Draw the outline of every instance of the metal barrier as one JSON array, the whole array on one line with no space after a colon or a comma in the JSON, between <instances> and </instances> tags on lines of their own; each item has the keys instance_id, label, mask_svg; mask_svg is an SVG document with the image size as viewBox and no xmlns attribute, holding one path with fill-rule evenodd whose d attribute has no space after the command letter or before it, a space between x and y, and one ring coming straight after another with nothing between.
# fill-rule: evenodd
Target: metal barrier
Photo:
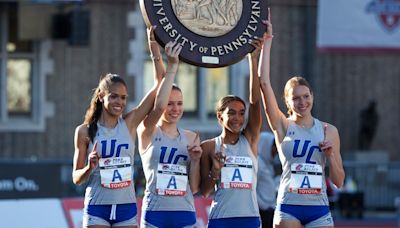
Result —
<instances>
[{"instance_id":1,"label":"metal barrier","mask_svg":"<svg viewBox=\"0 0 400 228\"><path fill-rule=\"evenodd\" d=\"M355 182L357 187L357 191L364 193L364 208L368 210L384 209L391 210L395 210L394 199L400 196L400 162L393 162L377 163L373 161L366 162L354 161L344 161L343 163L347 178L351 177Z\"/></svg>"}]
</instances>

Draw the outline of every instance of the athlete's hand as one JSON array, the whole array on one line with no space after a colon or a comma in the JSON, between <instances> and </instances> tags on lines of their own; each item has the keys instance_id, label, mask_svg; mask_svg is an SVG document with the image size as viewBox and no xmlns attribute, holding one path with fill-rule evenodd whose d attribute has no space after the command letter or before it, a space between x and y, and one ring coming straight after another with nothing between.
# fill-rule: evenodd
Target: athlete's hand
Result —
<instances>
[{"instance_id":1,"label":"athlete's hand","mask_svg":"<svg viewBox=\"0 0 400 228\"><path fill-rule=\"evenodd\" d=\"M331 157L333 154L333 143L331 141L327 140L327 136L326 138L327 132L328 124L325 123L324 126L324 140L321 142L319 144L320 149L324 152L327 157Z\"/></svg>"},{"instance_id":2,"label":"athlete's hand","mask_svg":"<svg viewBox=\"0 0 400 228\"><path fill-rule=\"evenodd\" d=\"M188 152L191 160L197 162L195 161L200 161L200 160L202 153L202 148L200 146L200 142L199 133L196 133L195 139L194 139L192 144L187 146Z\"/></svg>"},{"instance_id":3,"label":"athlete's hand","mask_svg":"<svg viewBox=\"0 0 400 228\"><path fill-rule=\"evenodd\" d=\"M177 41L169 41L165 46L165 52L167 56L168 62L170 64L175 64L179 63L179 55L182 49L182 45L181 44L176 42Z\"/></svg>"},{"instance_id":4,"label":"athlete's hand","mask_svg":"<svg viewBox=\"0 0 400 228\"><path fill-rule=\"evenodd\" d=\"M224 149L223 144L222 142L220 147L216 153L211 153L211 157L212 161L213 169L217 171L220 171L224 165L226 156L224 152ZM222 141L223 143L223 140Z\"/></svg>"},{"instance_id":5,"label":"athlete's hand","mask_svg":"<svg viewBox=\"0 0 400 228\"><path fill-rule=\"evenodd\" d=\"M272 40L273 36L273 29L272 25L271 18L270 8L268 8L268 20L262 20L262 23L266 26L266 30L263 35L263 39L266 40Z\"/></svg>"},{"instance_id":6,"label":"athlete's hand","mask_svg":"<svg viewBox=\"0 0 400 228\"><path fill-rule=\"evenodd\" d=\"M90 167L91 170L95 169L97 166L99 161L99 157L96 150L97 148L97 141L96 141L91 152L89 153L88 158L89 163Z\"/></svg>"},{"instance_id":7,"label":"athlete's hand","mask_svg":"<svg viewBox=\"0 0 400 228\"><path fill-rule=\"evenodd\" d=\"M255 61L258 62L259 60L260 55L264 40L263 39L263 38L258 37L254 37L254 40L252 40L251 39L250 44L255 47L255 50L249 54L249 57L251 61Z\"/></svg>"}]
</instances>

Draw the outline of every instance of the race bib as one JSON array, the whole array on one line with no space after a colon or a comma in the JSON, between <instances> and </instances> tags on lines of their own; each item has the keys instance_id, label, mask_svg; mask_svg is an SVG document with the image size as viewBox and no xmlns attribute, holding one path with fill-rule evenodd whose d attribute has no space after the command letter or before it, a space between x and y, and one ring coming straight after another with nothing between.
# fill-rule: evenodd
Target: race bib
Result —
<instances>
[{"instance_id":1,"label":"race bib","mask_svg":"<svg viewBox=\"0 0 400 228\"><path fill-rule=\"evenodd\" d=\"M101 182L102 187L113 189L125 188L131 185L132 181L132 171L130 159L129 157L112 157L110 158L100 158L99 163L100 170Z\"/></svg>"},{"instance_id":2,"label":"race bib","mask_svg":"<svg viewBox=\"0 0 400 228\"><path fill-rule=\"evenodd\" d=\"M225 164L221 171L221 188L249 189L252 189L253 171L252 172L253 164L252 159L248 157L238 156L227 156L225 160Z\"/></svg>"},{"instance_id":3,"label":"race bib","mask_svg":"<svg viewBox=\"0 0 400 228\"><path fill-rule=\"evenodd\" d=\"M314 164L299 163L291 164L291 176L289 190L290 192L300 194L321 194L322 182L323 184L322 168L320 165Z\"/></svg>"},{"instance_id":4,"label":"race bib","mask_svg":"<svg viewBox=\"0 0 400 228\"><path fill-rule=\"evenodd\" d=\"M185 196L188 182L187 167L183 165L169 164L158 164L157 176L156 187L156 191L158 195L173 196Z\"/></svg>"}]
</instances>

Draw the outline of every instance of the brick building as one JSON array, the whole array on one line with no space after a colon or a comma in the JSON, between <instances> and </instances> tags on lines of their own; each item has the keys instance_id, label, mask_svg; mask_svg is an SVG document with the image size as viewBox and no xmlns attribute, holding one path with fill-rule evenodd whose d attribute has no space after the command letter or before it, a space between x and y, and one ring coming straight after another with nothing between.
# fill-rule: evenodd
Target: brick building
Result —
<instances>
[{"instance_id":1,"label":"brick building","mask_svg":"<svg viewBox=\"0 0 400 228\"><path fill-rule=\"evenodd\" d=\"M58 159L71 161L73 154L73 137L75 127L82 122L92 91L96 86L100 75L109 72L120 74L128 83L130 106L137 104L146 92L151 75L150 61L147 49L145 28L137 0L97 0L75 1L33 0L0 2L0 158L10 160L31 158L40 160ZM400 120L400 55L395 53L321 53L316 50L317 0L270 0L275 37L272 52L271 74L273 86L278 95L282 94L284 84L290 76L303 75L311 82L315 92L314 115L338 127L341 138L341 147L344 158L357 149L360 111L372 100L376 100L380 119L372 149L387 151L391 160L400 160L397 145ZM202 69L182 64L176 81L182 88L185 95L185 110L182 127L200 131L203 138L217 135L220 130L213 114L215 100L229 92L246 98L248 73L247 60L226 68L212 69ZM280 104L283 109L285 104L280 99Z\"/></svg>"}]
</instances>

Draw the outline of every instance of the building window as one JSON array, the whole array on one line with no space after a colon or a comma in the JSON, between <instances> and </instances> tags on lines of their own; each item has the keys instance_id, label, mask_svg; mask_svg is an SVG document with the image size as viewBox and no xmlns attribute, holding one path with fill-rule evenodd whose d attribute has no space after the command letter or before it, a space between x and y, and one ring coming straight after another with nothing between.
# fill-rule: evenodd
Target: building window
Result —
<instances>
[{"instance_id":1,"label":"building window","mask_svg":"<svg viewBox=\"0 0 400 228\"><path fill-rule=\"evenodd\" d=\"M7 73L6 71L7 77L6 79L7 83L7 114L9 117L18 116L31 116L32 110L31 103L32 97L31 93L31 89L32 61L29 59L7 59Z\"/></svg>"},{"instance_id":2,"label":"building window","mask_svg":"<svg viewBox=\"0 0 400 228\"><path fill-rule=\"evenodd\" d=\"M0 60L1 62L1 86L2 91L7 91L2 93L3 97L1 106L2 116L2 120L6 119L10 119L23 116L27 118L32 118L32 102L33 98L32 89L32 82L35 60L34 49L34 45L32 41L23 41L18 39L18 16L17 5L12 4L2 5L0 12L1 20L0 32L1 36L0 50L1 54Z\"/></svg>"},{"instance_id":3,"label":"building window","mask_svg":"<svg viewBox=\"0 0 400 228\"><path fill-rule=\"evenodd\" d=\"M213 117L215 117L215 110L216 104L221 97L225 96L230 93L229 84L229 68L227 67L223 67L225 68L206 69L207 79L207 112L208 116Z\"/></svg>"},{"instance_id":4,"label":"building window","mask_svg":"<svg viewBox=\"0 0 400 228\"><path fill-rule=\"evenodd\" d=\"M45 81L39 68L39 59L41 47L41 42L29 40L21 40L18 33L20 16L18 3L0 3L0 131L30 131L34 130L43 131L44 127L45 113L51 113L50 104L45 104L44 96L45 92L43 86ZM49 68L46 72L50 72Z\"/></svg>"}]
</instances>

